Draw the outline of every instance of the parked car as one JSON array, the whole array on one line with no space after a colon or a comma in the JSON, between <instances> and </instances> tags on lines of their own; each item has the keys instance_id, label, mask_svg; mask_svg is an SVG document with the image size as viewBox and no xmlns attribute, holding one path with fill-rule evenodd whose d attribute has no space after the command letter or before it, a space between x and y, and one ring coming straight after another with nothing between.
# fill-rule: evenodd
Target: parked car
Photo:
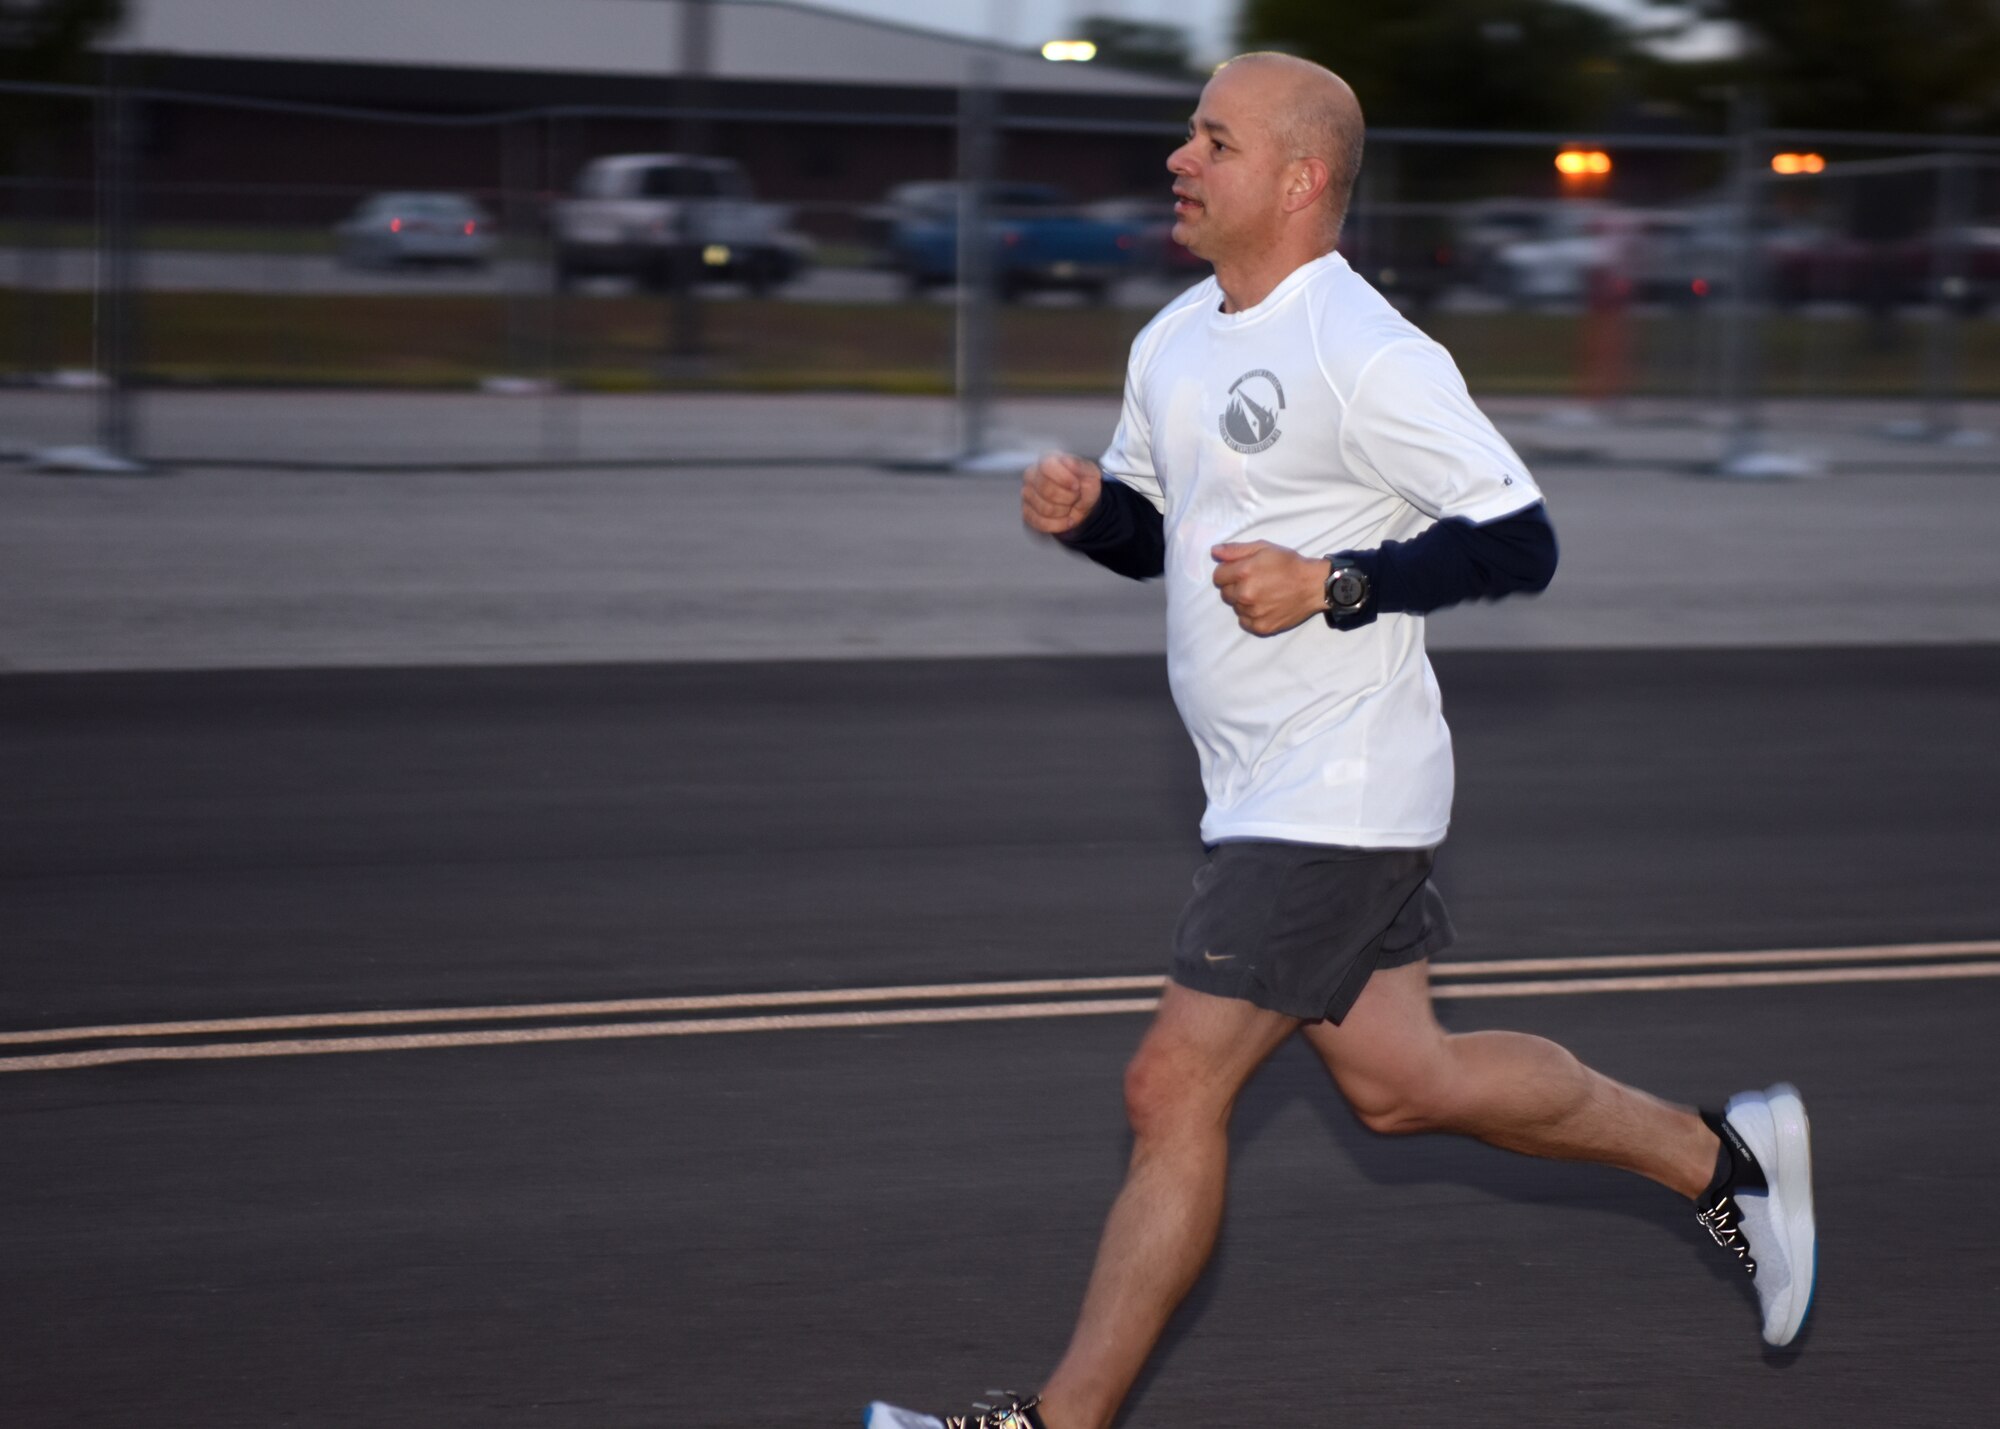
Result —
<instances>
[{"instance_id":1,"label":"parked car","mask_svg":"<svg viewBox=\"0 0 2000 1429\"><path fill-rule=\"evenodd\" d=\"M1136 238L1134 265L1136 272L1150 272L1166 280L1192 282L1211 272L1210 263L1173 239L1172 232L1175 223L1170 192L1156 197L1134 196L1099 201L1086 206L1086 214L1101 221L1126 225Z\"/></svg>"},{"instance_id":2,"label":"parked car","mask_svg":"<svg viewBox=\"0 0 2000 1429\"><path fill-rule=\"evenodd\" d=\"M958 201L958 185L947 181L917 181L895 185L886 192L881 200L861 209L858 223L859 238L869 252L871 264L878 268L897 269L900 263L896 241L902 226L923 215L941 217L955 211Z\"/></svg>"},{"instance_id":3,"label":"parked car","mask_svg":"<svg viewBox=\"0 0 2000 1429\"><path fill-rule=\"evenodd\" d=\"M1826 301L1880 306L1893 298L1889 291L1891 258L1881 245L1818 222L1792 221L1763 226L1753 237L1755 291L1761 299L1780 306ZM1649 295L1682 301L1730 293L1738 280L1739 256L1735 213L1725 206L1706 206L1686 212L1680 225L1649 234L1639 253L1645 290Z\"/></svg>"},{"instance_id":4,"label":"parked car","mask_svg":"<svg viewBox=\"0 0 2000 1429\"><path fill-rule=\"evenodd\" d=\"M1728 226L1675 210L1626 209L1597 205L1552 210L1542 235L1506 243L1492 251L1486 265L1488 287L1499 295L1520 303L1583 301L1608 292L1623 300L1692 301L1721 289L1733 271Z\"/></svg>"},{"instance_id":5,"label":"parked car","mask_svg":"<svg viewBox=\"0 0 2000 1429\"><path fill-rule=\"evenodd\" d=\"M1931 303L1943 298L1963 312L1977 315L2000 298L2000 227L1969 225L1951 230L1923 232L1898 239L1870 239L1819 223L1791 223L1759 234L1760 290L1778 305L1822 301L1857 303L1878 311L1903 303Z\"/></svg>"},{"instance_id":6,"label":"parked car","mask_svg":"<svg viewBox=\"0 0 2000 1429\"><path fill-rule=\"evenodd\" d=\"M1428 308L1462 278L1452 222L1447 214L1426 210L1380 207L1348 217L1337 245L1351 267L1399 307L1420 312Z\"/></svg>"},{"instance_id":7,"label":"parked car","mask_svg":"<svg viewBox=\"0 0 2000 1429\"><path fill-rule=\"evenodd\" d=\"M1977 316L2000 299L2000 225L1972 224L1920 234L1887 246L1882 256L1889 291L1899 300L1925 304L1943 296L1962 312ZM1956 278L1943 280L1950 286L1940 293L1940 274L1956 267Z\"/></svg>"},{"instance_id":8,"label":"parked car","mask_svg":"<svg viewBox=\"0 0 2000 1429\"><path fill-rule=\"evenodd\" d=\"M790 212L781 206L758 202L741 167L732 160L669 154L622 154L595 159L580 172L573 197L556 204L553 219L558 282L565 285L592 275L625 275L650 288L664 289L702 277L738 281L760 296L791 280L811 263L812 240L786 227Z\"/></svg>"},{"instance_id":9,"label":"parked car","mask_svg":"<svg viewBox=\"0 0 2000 1429\"><path fill-rule=\"evenodd\" d=\"M1037 290L1071 290L1094 302L1104 300L1113 281L1140 271L1145 255L1145 225L1096 217L1078 208L1063 191L1045 184L993 184L986 194L995 290L1003 302ZM955 182L900 185L863 219L878 248L879 262L901 273L913 296L957 282L958 274L958 225L961 189Z\"/></svg>"},{"instance_id":10,"label":"parked car","mask_svg":"<svg viewBox=\"0 0 2000 1429\"><path fill-rule=\"evenodd\" d=\"M483 268L494 256L495 238L491 217L475 202L462 194L446 192L385 192L370 196L336 230L338 257L342 263L355 268L391 268L420 265L452 265Z\"/></svg>"},{"instance_id":11,"label":"parked car","mask_svg":"<svg viewBox=\"0 0 2000 1429\"><path fill-rule=\"evenodd\" d=\"M1384 208L1350 218L1341 235L1339 249L1356 270L1399 306L1422 310L1459 278L1453 232L1447 215L1439 211ZM1189 283L1211 272L1211 264L1172 239L1174 223L1170 199L1127 197L1089 204L1083 212L1096 220L1121 226L1135 236L1133 271Z\"/></svg>"},{"instance_id":12,"label":"parked car","mask_svg":"<svg viewBox=\"0 0 2000 1429\"><path fill-rule=\"evenodd\" d=\"M1733 214L1722 209L1618 211L1613 270L1597 275L1622 281L1624 296L1672 304L1692 304L1731 290L1737 274L1737 244Z\"/></svg>"},{"instance_id":13,"label":"parked car","mask_svg":"<svg viewBox=\"0 0 2000 1429\"><path fill-rule=\"evenodd\" d=\"M1791 224L1766 232L1761 238L1764 290L1775 302L1787 305L1818 301L1869 302L1879 300L1884 257L1875 244L1820 224Z\"/></svg>"},{"instance_id":14,"label":"parked car","mask_svg":"<svg viewBox=\"0 0 2000 1429\"><path fill-rule=\"evenodd\" d=\"M1453 244L1460 272L1471 282L1489 291L1501 292L1505 278L1495 261L1499 251L1513 244L1551 237L1563 219L1558 216L1599 205L1591 201L1501 198L1475 201L1459 205L1453 219Z\"/></svg>"}]
</instances>

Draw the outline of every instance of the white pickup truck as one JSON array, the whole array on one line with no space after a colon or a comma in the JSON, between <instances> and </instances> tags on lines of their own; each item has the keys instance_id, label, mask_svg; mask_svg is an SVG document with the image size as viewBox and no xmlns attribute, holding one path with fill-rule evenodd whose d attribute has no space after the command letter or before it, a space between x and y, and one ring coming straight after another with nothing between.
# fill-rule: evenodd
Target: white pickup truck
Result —
<instances>
[{"instance_id":1,"label":"white pickup truck","mask_svg":"<svg viewBox=\"0 0 2000 1429\"><path fill-rule=\"evenodd\" d=\"M553 216L558 281L566 286L581 278L598 275L630 276L648 288L667 289L689 280L733 279L760 296L790 280L810 262L811 240L785 228L787 209L755 201L741 167L731 160L668 154L604 156L589 163L578 176L574 197L557 203Z\"/></svg>"}]
</instances>

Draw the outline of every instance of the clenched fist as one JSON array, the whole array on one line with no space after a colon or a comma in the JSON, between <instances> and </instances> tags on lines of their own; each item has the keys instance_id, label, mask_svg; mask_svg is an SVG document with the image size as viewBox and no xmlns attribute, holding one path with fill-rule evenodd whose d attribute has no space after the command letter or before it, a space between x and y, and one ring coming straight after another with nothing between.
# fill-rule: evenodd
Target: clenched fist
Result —
<instances>
[{"instance_id":1,"label":"clenched fist","mask_svg":"<svg viewBox=\"0 0 2000 1429\"><path fill-rule=\"evenodd\" d=\"M1212 579L1225 603L1231 607L1242 629L1257 636L1270 636L1292 628L1326 609L1325 588L1331 565L1325 558L1314 559L1266 541L1244 543L1226 543L1212 547L1211 554L1217 565Z\"/></svg>"},{"instance_id":2,"label":"clenched fist","mask_svg":"<svg viewBox=\"0 0 2000 1429\"><path fill-rule=\"evenodd\" d=\"M1066 453L1047 453L1023 473L1022 506L1023 521L1031 530L1053 536L1060 535L1081 525L1095 508L1102 493L1102 474L1095 462Z\"/></svg>"}]
</instances>

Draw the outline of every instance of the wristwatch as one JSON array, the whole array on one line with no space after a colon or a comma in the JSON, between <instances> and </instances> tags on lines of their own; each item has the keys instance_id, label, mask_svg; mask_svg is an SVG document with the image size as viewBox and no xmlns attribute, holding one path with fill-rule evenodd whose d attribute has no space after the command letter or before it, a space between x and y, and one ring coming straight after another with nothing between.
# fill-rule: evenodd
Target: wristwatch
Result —
<instances>
[{"instance_id":1,"label":"wristwatch","mask_svg":"<svg viewBox=\"0 0 2000 1429\"><path fill-rule=\"evenodd\" d=\"M1324 587L1325 617L1330 626L1338 620L1358 614L1367 603L1370 593L1370 582L1367 573L1349 557L1331 554L1327 558L1331 568Z\"/></svg>"}]
</instances>

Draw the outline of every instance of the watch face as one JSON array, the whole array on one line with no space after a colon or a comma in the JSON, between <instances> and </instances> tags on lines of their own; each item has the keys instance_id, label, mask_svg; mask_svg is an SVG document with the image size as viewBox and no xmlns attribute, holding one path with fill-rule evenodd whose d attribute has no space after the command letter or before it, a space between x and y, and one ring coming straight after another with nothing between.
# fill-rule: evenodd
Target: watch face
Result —
<instances>
[{"instance_id":1,"label":"watch face","mask_svg":"<svg viewBox=\"0 0 2000 1429\"><path fill-rule=\"evenodd\" d=\"M1333 603L1338 606L1348 607L1358 604L1363 595L1363 583L1359 576L1351 573L1342 573L1333 581L1331 586Z\"/></svg>"}]
</instances>

